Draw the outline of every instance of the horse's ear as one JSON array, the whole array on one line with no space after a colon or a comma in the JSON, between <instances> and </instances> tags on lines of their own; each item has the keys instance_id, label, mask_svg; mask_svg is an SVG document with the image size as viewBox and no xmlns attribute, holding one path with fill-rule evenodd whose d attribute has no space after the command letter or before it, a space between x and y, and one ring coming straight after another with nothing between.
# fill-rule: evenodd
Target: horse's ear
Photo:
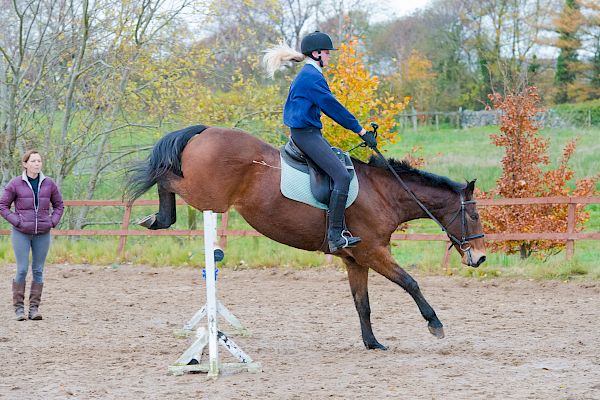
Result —
<instances>
[{"instance_id":1,"label":"horse's ear","mask_svg":"<svg viewBox=\"0 0 600 400\"><path fill-rule=\"evenodd\" d=\"M476 179L473 180L467 183L467 185L465 189L465 197L470 199L472 198L475 187L475 185Z\"/></svg>"}]
</instances>

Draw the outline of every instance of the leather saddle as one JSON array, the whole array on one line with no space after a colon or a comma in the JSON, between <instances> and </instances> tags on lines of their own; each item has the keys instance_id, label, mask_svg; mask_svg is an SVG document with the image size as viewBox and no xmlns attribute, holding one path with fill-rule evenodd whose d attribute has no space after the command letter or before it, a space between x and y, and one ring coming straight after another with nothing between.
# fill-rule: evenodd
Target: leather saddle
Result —
<instances>
[{"instance_id":1,"label":"leather saddle","mask_svg":"<svg viewBox=\"0 0 600 400\"><path fill-rule=\"evenodd\" d=\"M281 147L280 152L282 160L291 167L309 175L310 187L312 194L318 202L328 205L333 187L333 180L315 163L298 148L291 138L288 143ZM349 154L336 147L331 148L353 178L355 173L353 164Z\"/></svg>"}]
</instances>

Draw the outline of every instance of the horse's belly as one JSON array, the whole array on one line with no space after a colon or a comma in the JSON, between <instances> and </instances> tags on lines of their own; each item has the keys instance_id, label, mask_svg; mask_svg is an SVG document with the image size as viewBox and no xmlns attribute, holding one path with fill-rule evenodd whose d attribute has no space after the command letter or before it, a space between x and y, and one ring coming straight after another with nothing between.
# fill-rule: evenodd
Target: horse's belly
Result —
<instances>
[{"instance_id":1,"label":"horse's belly","mask_svg":"<svg viewBox=\"0 0 600 400\"><path fill-rule=\"evenodd\" d=\"M288 207L278 208L270 210L260 207L236 207L236 209L242 216L252 227L265 236L280 243L296 248L312 251L320 250L325 240L326 231L325 220L325 211L308 206L297 202L286 199L281 196L281 204L288 204Z\"/></svg>"}]
</instances>

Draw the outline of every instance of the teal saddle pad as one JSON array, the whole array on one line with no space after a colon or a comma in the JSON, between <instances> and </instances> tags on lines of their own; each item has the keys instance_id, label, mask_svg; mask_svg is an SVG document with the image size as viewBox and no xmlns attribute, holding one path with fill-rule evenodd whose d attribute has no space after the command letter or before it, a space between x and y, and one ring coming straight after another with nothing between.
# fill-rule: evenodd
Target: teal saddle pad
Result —
<instances>
[{"instance_id":1,"label":"teal saddle pad","mask_svg":"<svg viewBox=\"0 0 600 400\"><path fill-rule=\"evenodd\" d=\"M281 161L281 180L280 185L281 193L287 198L307 204L320 209L328 209L328 205L322 203L316 200L311 191L310 186L310 178L309 174L296 169L287 164L280 155ZM345 208L348 208L355 200L359 191L359 186L356 172L351 181L349 188L349 193Z\"/></svg>"}]
</instances>

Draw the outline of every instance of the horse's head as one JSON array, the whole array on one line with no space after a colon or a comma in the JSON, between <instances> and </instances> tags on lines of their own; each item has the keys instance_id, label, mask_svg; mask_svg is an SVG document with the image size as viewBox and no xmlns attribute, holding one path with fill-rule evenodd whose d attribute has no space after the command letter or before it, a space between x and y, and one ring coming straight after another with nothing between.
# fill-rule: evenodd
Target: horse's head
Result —
<instances>
[{"instance_id":1,"label":"horse's head","mask_svg":"<svg viewBox=\"0 0 600 400\"><path fill-rule=\"evenodd\" d=\"M447 178L413 168L407 161L399 162L393 159L386 160L379 152L379 157L372 157L369 161L369 165L390 170L402 188L402 196L407 199L406 192L410 201L403 206L399 207L399 223L418 218L428 217L434 220L447 234L452 243L462 257L462 263L469 266L477 267L485 261L486 257L483 230L473 197L475 185L475 179L464 186ZM410 183L410 188L401 177L402 174ZM430 211L424 203L429 203Z\"/></svg>"},{"instance_id":2,"label":"horse's head","mask_svg":"<svg viewBox=\"0 0 600 400\"><path fill-rule=\"evenodd\" d=\"M474 267L481 265L486 259L483 228L476 207L476 202L473 198L473 194L475 186L475 179L466 185L463 190L459 192L456 201L448 208L452 210L444 220L446 231L453 245L461 255L463 264Z\"/></svg>"}]
</instances>

